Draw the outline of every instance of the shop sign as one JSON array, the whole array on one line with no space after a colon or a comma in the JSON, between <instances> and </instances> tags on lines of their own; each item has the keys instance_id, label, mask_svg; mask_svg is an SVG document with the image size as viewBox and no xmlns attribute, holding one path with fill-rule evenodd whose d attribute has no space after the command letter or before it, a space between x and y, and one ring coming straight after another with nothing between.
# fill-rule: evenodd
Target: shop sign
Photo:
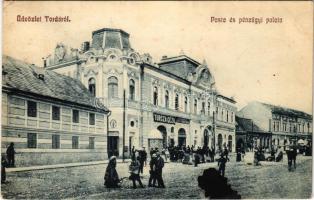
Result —
<instances>
[{"instance_id":1,"label":"shop sign","mask_svg":"<svg viewBox=\"0 0 314 200\"><path fill-rule=\"evenodd\" d=\"M166 115L161 114L157 113L153 113L154 121L154 122L158 122L170 124L181 123L185 124L189 124L190 122L190 120L185 118L177 117Z\"/></svg>"}]
</instances>

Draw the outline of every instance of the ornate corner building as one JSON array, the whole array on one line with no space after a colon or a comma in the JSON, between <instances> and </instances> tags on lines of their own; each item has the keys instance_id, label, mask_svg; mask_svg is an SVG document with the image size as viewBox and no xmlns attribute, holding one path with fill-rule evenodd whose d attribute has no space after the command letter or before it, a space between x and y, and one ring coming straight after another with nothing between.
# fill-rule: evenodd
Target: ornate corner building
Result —
<instances>
[{"instance_id":1,"label":"ornate corner building","mask_svg":"<svg viewBox=\"0 0 314 200\"><path fill-rule=\"evenodd\" d=\"M234 99L224 96L217 91L214 77L205 61L201 63L183 54L173 57L163 57L160 62L154 63L151 56L147 53L142 55L132 49L129 39L129 34L119 29L104 28L93 32L91 42L83 42L80 49L73 49L61 43L57 44L54 53L44 58L44 67L64 75L80 80L111 112L108 122L108 131L104 135L107 139L107 150L108 156L115 154L121 156L123 150L127 155L133 146L150 148L155 147L161 148L170 145L208 146L216 149L227 146L231 151L235 151L235 114L237 110Z\"/></svg>"}]
</instances>

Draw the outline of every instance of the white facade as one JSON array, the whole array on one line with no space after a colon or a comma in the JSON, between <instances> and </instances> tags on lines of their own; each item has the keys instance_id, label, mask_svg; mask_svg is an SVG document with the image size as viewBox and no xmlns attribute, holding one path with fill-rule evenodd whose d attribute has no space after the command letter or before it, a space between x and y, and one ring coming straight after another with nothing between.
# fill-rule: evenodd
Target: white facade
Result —
<instances>
[{"instance_id":1,"label":"white facade","mask_svg":"<svg viewBox=\"0 0 314 200\"><path fill-rule=\"evenodd\" d=\"M65 75L69 75L81 81L92 93L95 89L95 95L112 111L109 118L108 149L109 154L117 150L121 157L123 144L123 114L125 110L125 131L124 143L126 154L132 146L151 148L160 140L166 145L192 145L199 146L208 145L213 148L214 138L218 149L218 134L222 135L221 145L230 143L230 148L233 152L235 148L235 117L236 109L234 100L220 95L215 88L214 79L206 63L201 64L184 55L171 58L166 58L159 64L152 64L152 60L149 54L140 55L131 48L126 33L118 29L101 29L93 33L93 39L91 48L80 51L74 50L69 51L64 45L57 44L55 56L46 59L46 68ZM178 70L193 69L186 74L181 76L171 71L170 67L179 68ZM111 41L106 37L111 34L116 40ZM156 136L156 130L160 131L160 136ZM125 92L125 109L123 105Z\"/></svg>"}]
</instances>

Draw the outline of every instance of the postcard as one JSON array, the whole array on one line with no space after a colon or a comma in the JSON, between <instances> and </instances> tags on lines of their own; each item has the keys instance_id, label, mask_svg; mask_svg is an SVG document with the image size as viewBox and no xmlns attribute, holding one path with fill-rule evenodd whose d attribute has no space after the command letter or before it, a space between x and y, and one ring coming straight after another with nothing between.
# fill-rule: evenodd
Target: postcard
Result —
<instances>
[{"instance_id":1,"label":"postcard","mask_svg":"<svg viewBox=\"0 0 314 200\"><path fill-rule=\"evenodd\" d=\"M306 199L312 197L312 138L313 126L312 103L313 33L313 2L305 1L102 1L3 1L1 135L1 198L6 199L219 199Z\"/></svg>"}]
</instances>

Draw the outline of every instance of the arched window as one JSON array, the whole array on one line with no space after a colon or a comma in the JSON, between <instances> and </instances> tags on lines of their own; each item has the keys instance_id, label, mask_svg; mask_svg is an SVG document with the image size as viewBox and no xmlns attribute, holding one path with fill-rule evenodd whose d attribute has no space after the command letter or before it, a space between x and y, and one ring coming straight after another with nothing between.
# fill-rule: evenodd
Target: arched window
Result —
<instances>
[{"instance_id":1,"label":"arched window","mask_svg":"<svg viewBox=\"0 0 314 200\"><path fill-rule=\"evenodd\" d=\"M118 79L116 77L112 76L108 78L108 98L117 98L118 96Z\"/></svg>"},{"instance_id":2,"label":"arched window","mask_svg":"<svg viewBox=\"0 0 314 200\"><path fill-rule=\"evenodd\" d=\"M158 105L158 88L156 87L154 87L153 97L153 101L154 105Z\"/></svg>"},{"instance_id":3,"label":"arched window","mask_svg":"<svg viewBox=\"0 0 314 200\"><path fill-rule=\"evenodd\" d=\"M187 112L188 110L188 99L189 98L185 97L184 106L184 111Z\"/></svg>"},{"instance_id":4,"label":"arched window","mask_svg":"<svg viewBox=\"0 0 314 200\"><path fill-rule=\"evenodd\" d=\"M175 96L175 110L178 110L179 108L179 96L177 93Z\"/></svg>"},{"instance_id":5,"label":"arched window","mask_svg":"<svg viewBox=\"0 0 314 200\"><path fill-rule=\"evenodd\" d=\"M130 79L129 84L129 99L131 100L135 100L135 81L132 79Z\"/></svg>"},{"instance_id":6,"label":"arched window","mask_svg":"<svg viewBox=\"0 0 314 200\"><path fill-rule=\"evenodd\" d=\"M197 99L195 99L194 102L194 113L197 114Z\"/></svg>"},{"instance_id":7,"label":"arched window","mask_svg":"<svg viewBox=\"0 0 314 200\"><path fill-rule=\"evenodd\" d=\"M96 83L94 78L90 78L88 82L88 84L89 92L94 96L96 96Z\"/></svg>"},{"instance_id":8,"label":"arched window","mask_svg":"<svg viewBox=\"0 0 314 200\"><path fill-rule=\"evenodd\" d=\"M168 108L169 108L169 93L167 89L165 92L165 107Z\"/></svg>"}]
</instances>

